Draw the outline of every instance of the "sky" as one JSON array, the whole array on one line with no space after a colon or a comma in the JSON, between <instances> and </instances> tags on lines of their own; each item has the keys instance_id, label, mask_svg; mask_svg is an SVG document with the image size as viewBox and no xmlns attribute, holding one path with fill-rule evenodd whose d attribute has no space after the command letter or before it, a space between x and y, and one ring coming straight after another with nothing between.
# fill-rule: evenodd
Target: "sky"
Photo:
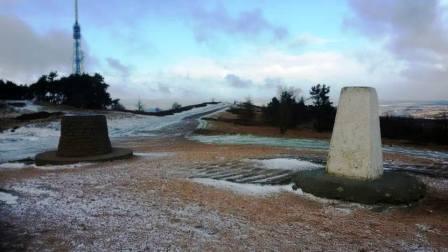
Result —
<instances>
[{"instance_id":1,"label":"sky","mask_svg":"<svg viewBox=\"0 0 448 252\"><path fill-rule=\"evenodd\" d=\"M112 96L121 99L128 107L140 99L148 106L166 107L175 101L184 105L213 100L228 101L251 99L258 104L266 103L283 88L293 88L298 96L307 97L311 86L319 83L331 86L331 96L335 103L343 86L371 86L377 89L380 100L448 100L448 0L333 0L281 0L164 0L95 0L79 0L79 20L82 31L82 47L85 56L84 71L88 73L98 72L104 76ZM57 71L61 76L72 72L74 5L71 0L0 0L0 78L20 83L34 83L38 77L51 71Z\"/></svg>"}]
</instances>

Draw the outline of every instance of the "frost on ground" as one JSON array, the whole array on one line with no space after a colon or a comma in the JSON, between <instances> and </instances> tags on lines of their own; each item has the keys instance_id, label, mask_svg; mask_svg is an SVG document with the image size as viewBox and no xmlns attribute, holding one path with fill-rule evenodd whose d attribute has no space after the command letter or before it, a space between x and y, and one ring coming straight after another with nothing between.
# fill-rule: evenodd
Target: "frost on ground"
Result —
<instances>
[{"instance_id":1,"label":"frost on ground","mask_svg":"<svg viewBox=\"0 0 448 252\"><path fill-rule=\"evenodd\" d=\"M8 163L4 163L0 164L0 171L5 170L14 170L19 169L32 168L42 170L48 170L46 171L56 170L73 169L82 167L92 165L92 163L79 163L63 165L52 165L38 166L34 164L25 163L19 162L6 162Z\"/></svg>"},{"instance_id":2,"label":"frost on ground","mask_svg":"<svg viewBox=\"0 0 448 252\"><path fill-rule=\"evenodd\" d=\"M0 205L3 201L5 204L12 205L16 204L17 202L18 197L13 195L12 194L0 191Z\"/></svg>"},{"instance_id":3,"label":"frost on ground","mask_svg":"<svg viewBox=\"0 0 448 252\"><path fill-rule=\"evenodd\" d=\"M261 145L265 145L278 147L295 148L313 149L322 150L328 150L328 142L323 140L307 139L280 138L272 137L265 137L250 135L243 135L237 134L235 135L193 135L189 137L189 139L205 143L214 144L240 144Z\"/></svg>"},{"instance_id":4,"label":"frost on ground","mask_svg":"<svg viewBox=\"0 0 448 252\"><path fill-rule=\"evenodd\" d=\"M0 170L0 196L6 200L0 200L0 249L22 251L143 251L178 250L281 251L313 250L317 251L334 250L375 250L390 251L416 249L429 250L446 249L448 245L445 235L448 231L446 208L424 203L415 207L381 213L349 204L312 198L308 195L300 195L300 189L293 194L290 186L264 186L237 184L207 179L193 181L187 178L196 173L216 172L218 176L227 176L230 171L258 171L263 174L258 179L280 173L270 168L280 166L301 169L308 165L303 160L273 159L269 160L255 159L266 157L303 156L306 152L292 148L287 150L262 146L238 146L206 145L170 135L157 138L139 137L119 142L137 151L138 158L86 165L77 169L63 169L53 172L54 166L49 166L47 170L34 169L33 165L17 164ZM151 135L146 129L128 132L124 121L122 134ZM187 135L181 128L191 129L190 124L174 128L176 133ZM285 175L294 174L295 170L284 170ZM432 184L436 191L440 189L441 183ZM307 142L310 146L321 143ZM127 120L116 116L115 120Z\"/></svg>"},{"instance_id":5,"label":"frost on ground","mask_svg":"<svg viewBox=\"0 0 448 252\"><path fill-rule=\"evenodd\" d=\"M244 135L236 134L234 135L193 135L189 137L189 139L209 144L221 144L244 145L259 145L288 148L305 150L328 150L329 146L328 141L314 139L292 138L286 138L266 137L250 135ZM383 151L387 153L395 153L420 158L428 159L443 164L448 164L448 151L437 151L426 149L419 149L410 147L394 146L384 146Z\"/></svg>"},{"instance_id":6,"label":"frost on ground","mask_svg":"<svg viewBox=\"0 0 448 252\"><path fill-rule=\"evenodd\" d=\"M134 152L133 155L136 156L140 157L155 158L167 157L175 155L175 153L167 152Z\"/></svg>"},{"instance_id":7,"label":"frost on ground","mask_svg":"<svg viewBox=\"0 0 448 252\"><path fill-rule=\"evenodd\" d=\"M261 197L284 192L294 192L300 195L302 192L300 189L295 191L292 188L292 184L286 185L271 185L249 184L243 184L230 182L228 181L211 179L207 178L193 178L192 181L202 184L222 189L229 190L236 193L253 196L261 196Z\"/></svg>"},{"instance_id":8,"label":"frost on ground","mask_svg":"<svg viewBox=\"0 0 448 252\"><path fill-rule=\"evenodd\" d=\"M445 230L438 211L429 216L410 209L404 212L377 213L358 207L333 201L329 202L311 201L306 195L300 196L300 190L293 192L290 185L276 186L245 185L205 179L192 181L187 178L198 160L205 155L214 161L215 154L224 155L222 147L199 146L184 146L176 155L150 159L144 158L95 164L81 169L72 169L59 172L39 171L38 176L22 179L0 180L2 191L18 197L16 205L0 204L0 230L10 232L2 238L1 247L35 251L51 250L58 251L122 251L187 250L275 250L279 251L304 250L352 249L379 250L405 249L409 247L439 248L443 246L427 239L424 232L419 240L415 238L415 222L437 230L436 236L440 238ZM170 152L169 148L158 152ZM27 247L15 247L18 243ZM30 172L28 169L16 172ZM149 150L140 153L153 153ZM338 230L343 224L344 230Z\"/></svg>"},{"instance_id":9,"label":"frost on ground","mask_svg":"<svg viewBox=\"0 0 448 252\"><path fill-rule=\"evenodd\" d=\"M311 162L298 159L288 158L274 158L272 159L248 159L247 162L252 163L259 167L267 169L273 169L299 171L315 169L323 168L324 166L323 165Z\"/></svg>"},{"instance_id":10,"label":"frost on ground","mask_svg":"<svg viewBox=\"0 0 448 252\"><path fill-rule=\"evenodd\" d=\"M51 241L56 250L62 250L67 249L81 251L109 251L130 250L134 251L183 248L194 249L200 249L209 242L216 240L219 234L224 230L237 228L234 220L218 214L214 211L205 209L195 204L185 204L175 199L167 199L161 198L159 193L152 188L142 191L137 191L135 187L129 185L129 176L138 179L138 173L130 174L122 165L114 167L108 172L92 170L76 174L50 174L37 179L33 179L20 183L5 185L4 189L15 193L21 197L20 204L14 204L18 198L8 193L0 192L0 200L14 205L4 208L0 208L1 221L13 222L18 219L27 227L26 233L39 237L30 245L30 250L40 250L48 247L47 230L64 230L55 234L50 232L54 236ZM20 216L36 216L32 218L21 218Z\"/></svg>"},{"instance_id":11,"label":"frost on ground","mask_svg":"<svg viewBox=\"0 0 448 252\"><path fill-rule=\"evenodd\" d=\"M0 164L0 170L6 170L21 169L30 167L30 165L25 163L17 162L14 162L10 163L4 163Z\"/></svg>"}]
</instances>

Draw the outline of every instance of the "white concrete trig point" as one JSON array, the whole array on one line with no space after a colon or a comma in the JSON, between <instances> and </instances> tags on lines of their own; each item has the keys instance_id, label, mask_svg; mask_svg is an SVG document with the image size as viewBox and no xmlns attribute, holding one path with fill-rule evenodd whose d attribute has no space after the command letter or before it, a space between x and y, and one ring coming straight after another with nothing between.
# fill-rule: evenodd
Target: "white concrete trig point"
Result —
<instances>
[{"instance_id":1,"label":"white concrete trig point","mask_svg":"<svg viewBox=\"0 0 448 252\"><path fill-rule=\"evenodd\" d=\"M358 179L369 180L379 178L383 173L383 162L378 107L378 99L375 89L370 87L344 87L341 91L340 99L338 105L336 119L332 135L326 171L330 174Z\"/></svg>"}]
</instances>

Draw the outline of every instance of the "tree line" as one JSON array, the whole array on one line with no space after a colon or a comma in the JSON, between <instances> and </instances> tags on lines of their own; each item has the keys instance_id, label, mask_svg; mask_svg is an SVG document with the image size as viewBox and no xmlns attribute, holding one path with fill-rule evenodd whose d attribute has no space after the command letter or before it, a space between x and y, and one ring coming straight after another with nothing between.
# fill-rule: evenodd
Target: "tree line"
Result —
<instances>
[{"instance_id":1,"label":"tree line","mask_svg":"<svg viewBox=\"0 0 448 252\"><path fill-rule=\"evenodd\" d=\"M292 89L283 88L277 97L273 97L267 105L260 107L254 106L249 98L236 108L231 109L232 112L238 115L237 123L247 125L259 124L266 125L270 125L278 128L283 135L288 129L299 127L308 127L320 132L332 132L336 114L336 110L329 98L330 87L324 84L317 84L310 89L308 98L298 97L295 91ZM448 112L440 114L439 118L433 119L424 119L408 117L386 116L380 116L380 124L382 137L391 139L404 140L418 144L426 144L430 143L443 144L448 145ZM257 118L257 112L261 112L261 118Z\"/></svg>"},{"instance_id":2,"label":"tree line","mask_svg":"<svg viewBox=\"0 0 448 252\"><path fill-rule=\"evenodd\" d=\"M51 72L47 75L41 76L36 82L29 85L18 85L10 81L6 81L0 80L0 99L8 99L15 100L32 99L37 102L54 104L59 105L67 105L79 108L92 109L104 109L109 108L113 109L122 106L118 99L113 100L107 90L109 86L104 80L103 76L97 73L93 75L86 74L78 75L73 74L69 76L58 78L57 72Z\"/></svg>"},{"instance_id":3,"label":"tree line","mask_svg":"<svg viewBox=\"0 0 448 252\"><path fill-rule=\"evenodd\" d=\"M279 128L281 133L285 133L289 129L297 127L298 125L309 124L317 131L331 131L335 118L336 110L329 98L330 86L318 84L311 88L309 100L313 102L307 106L304 96L298 98L294 89L281 88L278 97L273 97L267 105L261 107L261 122ZM255 121L256 108L252 103L250 99L249 98L233 111L238 114L238 122L242 124L253 124Z\"/></svg>"}]
</instances>

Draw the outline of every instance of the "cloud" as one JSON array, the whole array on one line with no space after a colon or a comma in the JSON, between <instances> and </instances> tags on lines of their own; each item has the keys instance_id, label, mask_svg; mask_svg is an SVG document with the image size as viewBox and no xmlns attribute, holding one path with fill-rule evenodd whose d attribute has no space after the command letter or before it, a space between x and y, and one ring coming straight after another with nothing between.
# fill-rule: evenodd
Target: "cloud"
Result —
<instances>
[{"instance_id":1,"label":"cloud","mask_svg":"<svg viewBox=\"0 0 448 252\"><path fill-rule=\"evenodd\" d=\"M395 1L381 0L374 1L350 0L350 5L353 11L353 15L345 20L345 27L354 30L371 39L382 43L384 48L398 61L402 63L404 67L401 73L407 83L398 83L405 95L423 99L437 98L442 99L448 98L448 33L447 10L438 0L399 0Z\"/></svg>"},{"instance_id":2,"label":"cloud","mask_svg":"<svg viewBox=\"0 0 448 252\"><path fill-rule=\"evenodd\" d=\"M71 72L72 46L72 40L70 34L58 31L54 31L43 34L39 34L32 30L31 27L16 17L4 16L0 16L0 31L2 31L2 36L0 46L0 75L13 80L23 81L27 81L50 71L55 70L66 72Z\"/></svg>"},{"instance_id":3,"label":"cloud","mask_svg":"<svg viewBox=\"0 0 448 252\"><path fill-rule=\"evenodd\" d=\"M109 66L109 67L118 72L119 72L122 77L125 78L129 77L130 73L130 68L121 63L118 59L110 58L108 58L106 59Z\"/></svg>"},{"instance_id":4,"label":"cloud","mask_svg":"<svg viewBox=\"0 0 448 252\"><path fill-rule=\"evenodd\" d=\"M280 86L288 86L308 90L310 86L319 83L324 83L332 86L332 96L337 97L339 88L346 85L361 84L367 80L371 83L376 83L390 76L390 72L378 71L369 74L369 69L353 55L347 55L337 52L307 52L299 54L293 54L275 49L265 49L256 52L250 53L245 56L238 55L234 57L223 59L202 58L182 59L164 72L168 76L175 76L184 80L168 82L171 83L184 83L188 81L188 85L199 92L213 94L215 98L232 99L243 99L248 95L260 101L269 99L276 94L276 89ZM209 97L201 93L200 96Z\"/></svg>"},{"instance_id":5,"label":"cloud","mask_svg":"<svg viewBox=\"0 0 448 252\"><path fill-rule=\"evenodd\" d=\"M236 35L252 39L264 33L267 33L275 39L282 39L288 36L288 31L285 27L273 24L266 19L260 9L253 9L240 12L237 16L231 16L225 7L221 5L216 6L216 9L208 10L197 4L196 7L190 10L193 24L193 28L196 40L200 42L207 41L214 37L219 33L224 33L231 36Z\"/></svg>"},{"instance_id":6,"label":"cloud","mask_svg":"<svg viewBox=\"0 0 448 252\"><path fill-rule=\"evenodd\" d=\"M239 76L232 74L227 74L225 77L226 82L230 84L232 87L239 88L247 88L253 85L252 81L250 80L241 79Z\"/></svg>"},{"instance_id":7,"label":"cloud","mask_svg":"<svg viewBox=\"0 0 448 252\"><path fill-rule=\"evenodd\" d=\"M279 87L286 86L286 85L285 81L281 78L275 77L268 77L264 79L264 86L267 88L276 88L278 89Z\"/></svg>"},{"instance_id":8,"label":"cloud","mask_svg":"<svg viewBox=\"0 0 448 252\"><path fill-rule=\"evenodd\" d=\"M161 92L159 93L167 94L171 94L171 91L169 85L162 83L158 83L158 87L157 91Z\"/></svg>"},{"instance_id":9,"label":"cloud","mask_svg":"<svg viewBox=\"0 0 448 252\"><path fill-rule=\"evenodd\" d=\"M327 44L329 41L329 40L309 33L304 33L299 35L294 39L293 39L289 46L293 48L300 48L308 46L318 46Z\"/></svg>"}]
</instances>

